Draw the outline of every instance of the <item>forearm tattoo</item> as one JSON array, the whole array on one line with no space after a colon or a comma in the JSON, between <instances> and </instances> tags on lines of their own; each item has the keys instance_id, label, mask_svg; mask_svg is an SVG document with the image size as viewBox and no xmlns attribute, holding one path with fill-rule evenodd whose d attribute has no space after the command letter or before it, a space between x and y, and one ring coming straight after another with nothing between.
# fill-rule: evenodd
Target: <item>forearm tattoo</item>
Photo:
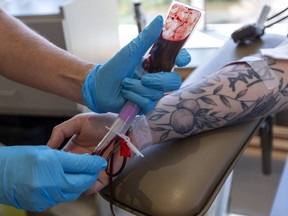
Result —
<instances>
[{"instance_id":1,"label":"forearm tattoo","mask_svg":"<svg viewBox=\"0 0 288 216\"><path fill-rule=\"evenodd\" d=\"M248 64L242 63L238 63L232 64L223 68L218 72L204 78L200 82L192 83L185 87L163 98L159 103L154 111L146 117L149 123L151 129L157 136L160 142L175 138L184 137L204 131L257 118L263 117L284 109L288 108L288 83L287 85L288 76L283 69L277 67L277 61L270 58L265 59L270 70L263 68L263 71L269 71L276 74L279 84L277 88L269 89L266 87L264 82L274 79L269 73L259 76L259 71L254 71Z\"/></svg>"}]
</instances>

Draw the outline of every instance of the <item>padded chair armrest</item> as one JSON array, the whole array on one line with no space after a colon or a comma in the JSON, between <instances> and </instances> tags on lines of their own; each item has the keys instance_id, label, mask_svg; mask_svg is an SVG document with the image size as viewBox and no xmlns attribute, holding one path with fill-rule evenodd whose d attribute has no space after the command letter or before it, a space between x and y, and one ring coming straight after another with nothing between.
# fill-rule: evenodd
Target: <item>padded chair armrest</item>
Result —
<instances>
[{"instance_id":1,"label":"padded chair armrest","mask_svg":"<svg viewBox=\"0 0 288 216\"><path fill-rule=\"evenodd\" d=\"M262 120L256 120L232 126L221 128L185 138L172 141L158 145L154 145L144 150L145 158L134 158L124 171L114 182L114 201L117 206L137 215L191 215L204 215L212 203L243 151L258 128ZM262 39L248 46L243 45L237 46L231 39L217 52L211 58L209 62L195 70L187 79L184 85L200 78L223 67L227 63L258 51L259 47L274 47L283 41L284 36L274 35L265 35ZM109 200L109 186L101 190L101 194L105 199Z\"/></svg>"},{"instance_id":2,"label":"padded chair armrest","mask_svg":"<svg viewBox=\"0 0 288 216\"><path fill-rule=\"evenodd\" d=\"M137 215L161 215L165 216L186 215L201 215L206 212L212 203L235 164L237 156L239 156L259 125L259 121L255 121L247 123L219 129L192 136L187 138L151 146L143 151L145 158L135 158L133 162L128 165L123 174L114 181L114 194L115 204L121 208ZM109 200L109 189L105 188L101 193L104 198Z\"/></svg>"}]
</instances>

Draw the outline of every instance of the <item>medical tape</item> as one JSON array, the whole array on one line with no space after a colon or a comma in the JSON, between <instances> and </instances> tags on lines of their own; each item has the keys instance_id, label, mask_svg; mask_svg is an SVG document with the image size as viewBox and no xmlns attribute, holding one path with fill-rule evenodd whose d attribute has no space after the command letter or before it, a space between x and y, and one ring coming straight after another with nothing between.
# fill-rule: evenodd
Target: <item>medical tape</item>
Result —
<instances>
[{"instance_id":1,"label":"medical tape","mask_svg":"<svg viewBox=\"0 0 288 216\"><path fill-rule=\"evenodd\" d=\"M263 58L262 56L256 55L252 55L254 56L250 56L244 57L238 61L232 62L225 66L231 65L237 63L245 63L249 65L258 75L263 82L266 87L270 90L275 88L278 87L280 82L278 78L274 72L272 71L267 63Z\"/></svg>"},{"instance_id":2,"label":"medical tape","mask_svg":"<svg viewBox=\"0 0 288 216\"><path fill-rule=\"evenodd\" d=\"M244 61L253 68L254 71L259 75L263 82L266 87L270 90L278 87L280 82L278 78L274 72L272 71L267 63L263 58L256 56L248 56L241 59L240 60Z\"/></svg>"},{"instance_id":3,"label":"medical tape","mask_svg":"<svg viewBox=\"0 0 288 216\"><path fill-rule=\"evenodd\" d=\"M153 144L153 138L152 140L151 130L146 119L144 115L138 115L134 120L129 130L129 134L133 135L133 136L138 148L141 150Z\"/></svg>"}]
</instances>

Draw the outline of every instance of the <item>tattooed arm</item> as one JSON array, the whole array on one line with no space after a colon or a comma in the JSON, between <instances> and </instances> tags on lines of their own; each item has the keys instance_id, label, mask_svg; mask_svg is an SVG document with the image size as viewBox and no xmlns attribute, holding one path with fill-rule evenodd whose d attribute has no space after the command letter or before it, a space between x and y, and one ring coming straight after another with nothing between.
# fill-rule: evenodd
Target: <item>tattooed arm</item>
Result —
<instances>
[{"instance_id":1,"label":"tattooed arm","mask_svg":"<svg viewBox=\"0 0 288 216\"><path fill-rule=\"evenodd\" d=\"M288 60L283 60L264 57L266 64L256 71L246 62L235 62L224 67L220 70L211 74L172 93L163 97L152 112L136 121L135 120L129 135L136 146L141 150L149 145L166 141L177 138L182 138L205 131L257 118L261 118L288 108ZM89 115L82 114L77 116L63 124L55 127L48 144L54 148L58 147L65 138L77 133L77 139L71 139L76 146L88 147L92 147L100 141L107 131L102 129L106 126L111 126L112 122L116 117L111 118L111 114L107 115L87 114ZM82 126L85 121L91 122L96 121L100 124L95 124L89 123L87 127ZM106 118L111 121L105 121ZM107 122L103 125L101 122ZM86 141L80 141L82 139Z\"/></svg>"},{"instance_id":2,"label":"tattooed arm","mask_svg":"<svg viewBox=\"0 0 288 216\"><path fill-rule=\"evenodd\" d=\"M190 135L236 123L262 117L283 110L288 107L288 60L278 60L271 58L265 58L266 66L256 71L245 62L239 62L228 65L206 77L204 77L197 82L191 83L171 94L164 96L159 102L154 110L146 116L134 121L130 135L132 142L140 150L154 143L158 143L173 139L186 137ZM117 116L110 114L99 114L91 113L78 115L73 118L54 128L53 132L49 141L48 145L54 148L58 147L66 137L73 135L65 147L65 150L75 152L84 153L82 152L91 153L95 146L106 133L104 126L110 126ZM109 179L106 173L102 172L98 180L88 192L94 192L98 191L108 184ZM116 169L120 167L123 159L116 153L114 165Z\"/></svg>"},{"instance_id":3,"label":"tattooed arm","mask_svg":"<svg viewBox=\"0 0 288 216\"><path fill-rule=\"evenodd\" d=\"M194 134L232 124L266 116L270 114L278 112L288 107L288 60L278 60L266 57L264 59L267 63L267 68L263 67L260 71L256 72L251 66L244 62L241 62L228 65L195 83L192 83L172 94L165 96L158 104L152 113L146 116L152 135L153 143L157 143L176 138L185 137ZM272 89L270 83L275 83Z\"/></svg>"},{"instance_id":4,"label":"tattooed arm","mask_svg":"<svg viewBox=\"0 0 288 216\"><path fill-rule=\"evenodd\" d=\"M281 111L288 107L288 60L279 60L265 57L267 65L256 72L251 66L244 62L238 62L228 65L206 77L204 77L197 82L191 83L169 95L164 96L158 103L155 109L150 113L133 124L130 136L139 149L144 149L145 147L154 143L158 143L177 138L182 138L205 131L253 119L263 117ZM58 147L67 135L77 134L78 139L72 139L76 146L92 147L99 142L101 137L106 134L105 126L110 126L116 117L111 117L111 114L81 114L63 124L55 127L48 144L52 147Z\"/></svg>"}]
</instances>

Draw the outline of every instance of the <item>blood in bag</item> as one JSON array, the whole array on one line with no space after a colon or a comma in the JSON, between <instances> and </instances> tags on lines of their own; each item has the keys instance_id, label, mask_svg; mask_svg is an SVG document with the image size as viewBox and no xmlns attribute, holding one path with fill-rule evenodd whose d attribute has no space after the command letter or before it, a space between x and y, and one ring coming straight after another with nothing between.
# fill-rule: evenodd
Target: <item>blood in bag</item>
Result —
<instances>
[{"instance_id":1,"label":"blood in bag","mask_svg":"<svg viewBox=\"0 0 288 216\"><path fill-rule=\"evenodd\" d=\"M170 7L167 18L165 20L161 34L150 50L148 55L142 63L142 68L149 73L153 73L161 71L171 71L174 66L176 58L180 50L191 34L195 27L201 16L201 11L190 6L185 5L176 1L173 1Z\"/></svg>"}]
</instances>

